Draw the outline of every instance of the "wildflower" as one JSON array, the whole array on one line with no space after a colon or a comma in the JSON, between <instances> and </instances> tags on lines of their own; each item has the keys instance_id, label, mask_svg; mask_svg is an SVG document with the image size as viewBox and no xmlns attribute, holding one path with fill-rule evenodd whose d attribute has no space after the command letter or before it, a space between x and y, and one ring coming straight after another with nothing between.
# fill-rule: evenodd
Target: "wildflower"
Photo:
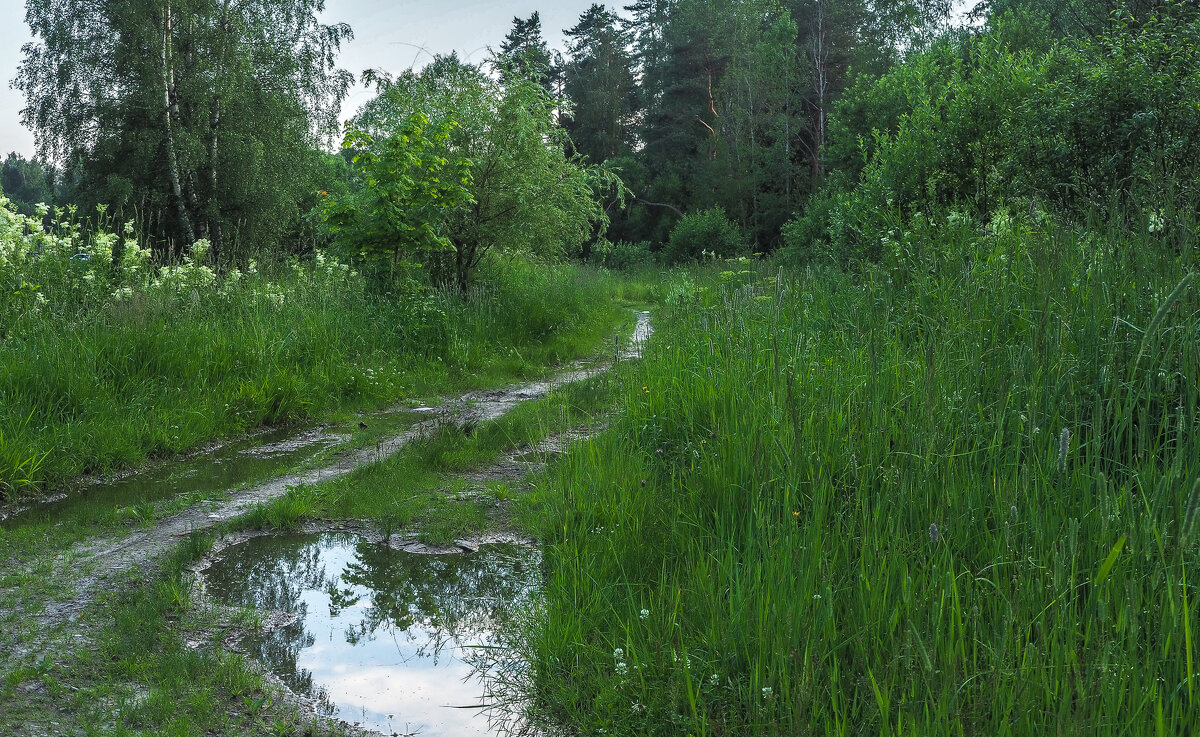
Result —
<instances>
[{"instance_id":1,"label":"wildflower","mask_svg":"<svg viewBox=\"0 0 1200 737\"><path fill-rule=\"evenodd\" d=\"M1155 233L1161 232L1165 229L1165 225L1161 211L1155 210L1150 213L1149 220L1148 233Z\"/></svg>"},{"instance_id":2,"label":"wildflower","mask_svg":"<svg viewBox=\"0 0 1200 737\"><path fill-rule=\"evenodd\" d=\"M929 526L929 534L931 541L935 543L940 540L940 532L938 527L935 522Z\"/></svg>"},{"instance_id":3,"label":"wildflower","mask_svg":"<svg viewBox=\"0 0 1200 737\"><path fill-rule=\"evenodd\" d=\"M615 670L616 674L624 676L628 674L628 668L627 664L623 661L616 662Z\"/></svg>"},{"instance_id":4,"label":"wildflower","mask_svg":"<svg viewBox=\"0 0 1200 737\"><path fill-rule=\"evenodd\" d=\"M715 673L709 677L709 683L713 686L718 685L719 681L719 675Z\"/></svg>"},{"instance_id":5,"label":"wildflower","mask_svg":"<svg viewBox=\"0 0 1200 737\"><path fill-rule=\"evenodd\" d=\"M761 689L764 700L770 700L773 696L773 688L769 686Z\"/></svg>"},{"instance_id":6,"label":"wildflower","mask_svg":"<svg viewBox=\"0 0 1200 737\"><path fill-rule=\"evenodd\" d=\"M647 609L644 608L640 610L640 619L645 620L649 617L650 613L651 612Z\"/></svg>"},{"instance_id":7,"label":"wildflower","mask_svg":"<svg viewBox=\"0 0 1200 737\"><path fill-rule=\"evenodd\" d=\"M613 653L613 657L618 660L624 657L624 652L622 648L616 648Z\"/></svg>"}]
</instances>

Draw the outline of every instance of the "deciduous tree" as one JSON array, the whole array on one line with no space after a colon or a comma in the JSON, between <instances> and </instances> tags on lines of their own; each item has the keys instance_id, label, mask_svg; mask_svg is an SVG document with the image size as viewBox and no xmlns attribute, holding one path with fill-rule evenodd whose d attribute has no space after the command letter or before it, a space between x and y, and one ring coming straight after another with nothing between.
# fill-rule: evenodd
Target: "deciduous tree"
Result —
<instances>
[{"instance_id":1,"label":"deciduous tree","mask_svg":"<svg viewBox=\"0 0 1200 737\"><path fill-rule=\"evenodd\" d=\"M107 202L118 217L137 216L148 234L186 250L196 238L208 237L218 252L234 236L245 245L271 245L296 218L313 188L308 172L317 169L315 144L336 132L338 111L352 77L335 66L336 51L352 35L348 26L317 23L325 0L116 0L109 2L67 2L63 0L29 0L26 16L35 40L24 47L24 60L14 84L27 96L22 121L35 132L39 153L48 161L70 166L82 197Z\"/></svg>"}]
</instances>

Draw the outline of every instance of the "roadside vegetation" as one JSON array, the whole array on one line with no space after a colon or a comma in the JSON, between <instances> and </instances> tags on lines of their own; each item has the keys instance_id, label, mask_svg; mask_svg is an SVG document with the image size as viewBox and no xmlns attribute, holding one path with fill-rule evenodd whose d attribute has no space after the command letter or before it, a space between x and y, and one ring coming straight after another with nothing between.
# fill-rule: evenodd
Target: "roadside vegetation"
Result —
<instances>
[{"instance_id":1,"label":"roadside vegetation","mask_svg":"<svg viewBox=\"0 0 1200 737\"><path fill-rule=\"evenodd\" d=\"M1196 222L1194 85L1200 77L1195 8L1167 2L1148 17L1117 13L1092 36L1057 40L1037 15L999 15L978 32L948 35L876 80L865 78L843 98L830 146L844 164L784 232L789 244L779 263L725 271L723 287L700 284L659 311L655 340L627 383L611 431L556 466L524 504L545 545L546 599L513 643L535 667L514 677L518 692L531 694L547 724L569 723L585 734L1185 735L1200 728L1196 569L1200 528L1200 246Z\"/></svg>"},{"instance_id":2,"label":"roadside vegetation","mask_svg":"<svg viewBox=\"0 0 1200 737\"><path fill-rule=\"evenodd\" d=\"M214 438L234 436L261 425L311 421L335 409L374 408L403 399L426 397L469 386L488 387L508 379L534 375L569 358L591 351L625 314L606 297L611 278L589 268L540 264L523 259L494 259L484 266L488 278L464 294L424 287L412 279L385 292L372 289L355 268L318 254L315 259L218 271L204 264L204 244L177 266L157 267L136 240L101 231L87 234L65 219L49 227L0 207L0 332L0 398L0 493L6 501L33 496L79 474L113 471L139 464L149 457L178 453ZM116 266L109 260L114 248L121 254Z\"/></svg>"},{"instance_id":3,"label":"roadside vegetation","mask_svg":"<svg viewBox=\"0 0 1200 737\"><path fill-rule=\"evenodd\" d=\"M83 161L75 171L10 156L0 197L0 505L37 502L82 475L114 472L267 426L320 421L410 400L429 403L546 374L580 357L612 358L632 308L653 307L654 337L638 360L546 394L513 396L505 416L477 423L465 408L376 463L295 487L231 520L210 520L160 565L131 575L74 620L47 613L100 556L86 546L227 497L226 490L121 506L99 500L62 519L34 517L0 529L0 650L0 730L75 716L83 734L318 734L323 727L281 700L225 638L260 624L251 612L232 622L198 606L187 570L222 535L339 527L376 540L399 534L435 546L500 530L535 537L541 547L545 580L517 627L502 633L513 651L499 682L539 729L585 735L1190 735L1200 730L1200 204L1200 10L1184 0L991 0L951 29L945 0L638 0L623 15L595 5L567 32L567 56L550 53L537 14L519 19L486 65L440 55L419 71L363 74L377 93L345 126L338 154L321 150L350 81L333 60L350 29L316 24L317 2L251 0L239 6L161 4L152 14L116 14L100 5L71 22L45 0L30 0L38 38L19 73L44 156ZM60 77L86 88L119 59L123 95L104 108L58 95ZM261 20L282 7L297 25L296 43L268 64L251 51L274 37ZM163 39L150 62L116 42L69 69L57 62L108 37ZM341 450L369 448L395 431L360 423ZM51 209L27 197L76 203Z\"/></svg>"},{"instance_id":4,"label":"roadside vegetation","mask_svg":"<svg viewBox=\"0 0 1200 737\"><path fill-rule=\"evenodd\" d=\"M897 268L872 266L853 276L818 267L797 273L757 268L724 289L700 288L659 312L656 339L629 377L612 429L556 466L526 503L546 548L545 604L517 646L535 666L525 684L550 721L571 723L587 734L803 734L819 723L832 734L1119 734L1142 725L1156 734L1187 734L1196 728L1196 537L1200 532L1200 294L1191 273L1174 257L1147 258L1157 247L1152 237L1023 223L1002 234L962 224L904 237L928 256Z\"/></svg>"}]
</instances>

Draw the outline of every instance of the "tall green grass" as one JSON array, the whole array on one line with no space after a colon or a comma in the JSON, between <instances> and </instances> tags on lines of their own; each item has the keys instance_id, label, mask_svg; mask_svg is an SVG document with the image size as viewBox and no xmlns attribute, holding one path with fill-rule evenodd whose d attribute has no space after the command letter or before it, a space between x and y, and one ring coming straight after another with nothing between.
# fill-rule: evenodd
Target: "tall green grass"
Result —
<instances>
[{"instance_id":1,"label":"tall green grass","mask_svg":"<svg viewBox=\"0 0 1200 737\"><path fill-rule=\"evenodd\" d=\"M211 439L239 434L262 424L288 423L318 417L337 409L373 408L399 399L500 382L544 371L548 366L595 349L623 315L610 296L613 278L587 268L515 262L489 264L479 286L466 296L439 292L374 295L356 275L332 269L280 265L210 287L135 290L113 298L105 292L91 299L75 291L13 318L0 335L0 500L35 495L74 475L125 468L152 456L180 452Z\"/></svg>"},{"instance_id":2,"label":"tall green grass","mask_svg":"<svg viewBox=\"0 0 1200 737\"><path fill-rule=\"evenodd\" d=\"M533 665L519 684L545 721L570 724L582 734L672 735L1187 735L1200 728L1200 667L1197 663L1200 528L1200 297L1193 254L1164 253L1146 236L1028 227L988 232L955 222L898 237L891 259L864 272L738 270L672 299L643 362L625 368L622 410L610 432L564 461L529 501L546 546L544 606L515 643Z\"/></svg>"}]
</instances>

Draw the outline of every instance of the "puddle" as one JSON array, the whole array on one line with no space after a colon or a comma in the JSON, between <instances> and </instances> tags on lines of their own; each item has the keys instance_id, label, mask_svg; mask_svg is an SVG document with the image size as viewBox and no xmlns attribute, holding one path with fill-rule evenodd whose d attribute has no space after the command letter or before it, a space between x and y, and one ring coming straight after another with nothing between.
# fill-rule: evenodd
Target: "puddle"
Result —
<instances>
[{"instance_id":1,"label":"puddle","mask_svg":"<svg viewBox=\"0 0 1200 737\"><path fill-rule=\"evenodd\" d=\"M553 450L547 451L535 450L512 456L513 462L528 464L535 464L539 465L548 464L563 456L562 452Z\"/></svg>"},{"instance_id":2,"label":"puddle","mask_svg":"<svg viewBox=\"0 0 1200 737\"><path fill-rule=\"evenodd\" d=\"M204 574L211 598L226 606L255 608L278 627L242 641L248 653L265 664L294 692L311 700L319 713L386 734L419 734L426 737L498 734L487 679L479 676L480 649L499 645L495 634L515 608L526 602L540 579L540 552L530 547L499 545L456 555L425 555L398 550L351 535L329 533L320 535L256 538L227 549Z\"/></svg>"},{"instance_id":3,"label":"puddle","mask_svg":"<svg viewBox=\"0 0 1200 737\"><path fill-rule=\"evenodd\" d=\"M51 500L16 512L0 522L5 528L40 520L60 520L71 517L105 514L119 507L134 507L189 493L211 496L237 487L243 483L254 483L301 465L328 449L347 442L351 437L351 425L301 430L290 428L275 430L223 445L209 452L155 464L144 470L109 481L89 481ZM375 435L398 433L429 417L423 413L391 411L365 416L364 421Z\"/></svg>"},{"instance_id":4,"label":"puddle","mask_svg":"<svg viewBox=\"0 0 1200 737\"><path fill-rule=\"evenodd\" d=\"M650 312L646 311L638 312L636 325L622 357L625 358L636 358L641 356L642 348L652 335L654 331L653 326L650 320L651 316Z\"/></svg>"}]
</instances>

